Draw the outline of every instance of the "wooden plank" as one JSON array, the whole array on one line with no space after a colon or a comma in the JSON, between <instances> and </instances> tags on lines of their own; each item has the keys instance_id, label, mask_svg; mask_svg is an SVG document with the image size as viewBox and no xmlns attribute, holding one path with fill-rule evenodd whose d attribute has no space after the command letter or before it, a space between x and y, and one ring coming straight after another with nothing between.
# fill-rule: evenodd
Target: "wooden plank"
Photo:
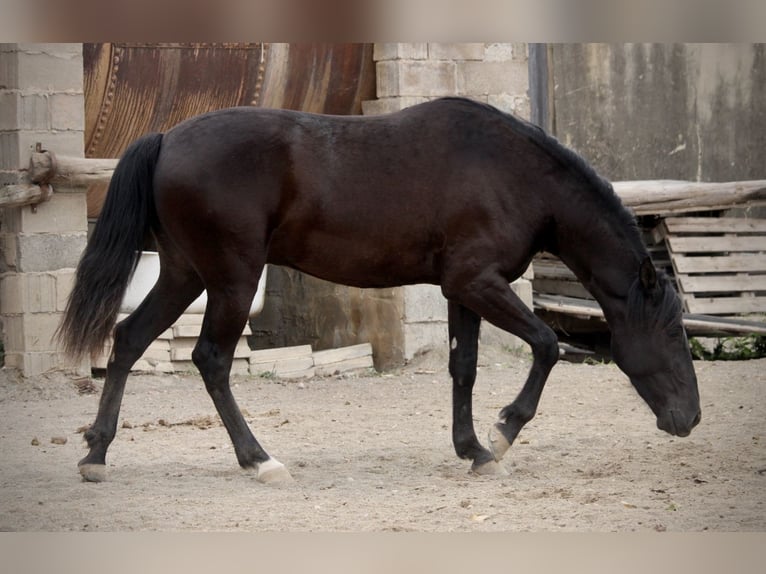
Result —
<instances>
[{"instance_id":1,"label":"wooden plank","mask_svg":"<svg viewBox=\"0 0 766 574\"><path fill-rule=\"evenodd\" d=\"M702 293L719 292L724 293L762 291L766 291L766 275L706 275L692 276L684 274L676 276L683 290L688 293Z\"/></svg>"},{"instance_id":2,"label":"wooden plank","mask_svg":"<svg viewBox=\"0 0 766 574\"><path fill-rule=\"evenodd\" d=\"M282 360L295 358L312 357L312 349L310 345L299 345L301 346L284 347L252 351L250 357L251 363L257 363Z\"/></svg>"},{"instance_id":3,"label":"wooden plank","mask_svg":"<svg viewBox=\"0 0 766 574\"><path fill-rule=\"evenodd\" d=\"M175 361L188 361L192 360L192 356L194 345L185 345L179 346L173 345L169 351L170 360ZM235 359L243 358L248 360L252 352L247 344L246 340L240 340L236 347L233 355Z\"/></svg>"},{"instance_id":4,"label":"wooden plank","mask_svg":"<svg viewBox=\"0 0 766 574\"><path fill-rule=\"evenodd\" d=\"M246 376L250 374L250 367L247 359L239 358L233 360L230 373L232 375ZM189 373L198 373L199 371L192 361L174 361L172 364L176 373L186 372Z\"/></svg>"},{"instance_id":5,"label":"wooden plank","mask_svg":"<svg viewBox=\"0 0 766 574\"><path fill-rule=\"evenodd\" d=\"M603 312L597 302L564 296L556 296L541 294L536 294L533 299L534 306L541 309L580 316L603 318Z\"/></svg>"},{"instance_id":6,"label":"wooden plank","mask_svg":"<svg viewBox=\"0 0 766 574\"><path fill-rule=\"evenodd\" d=\"M549 259L534 259L533 264L534 278L564 279L572 281L579 281L575 275L564 263L559 260Z\"/></svg>"},{"instance_id":7,"label":"wooden plank","mask_svg":"<svg viewBox=\"0 0 766 574\"><path fill-rule=\"evenodd\" d=\"M576 281L567 281L551 279L539 278L536 275L532 282L533 290L541 293L565 295L571 297L587 299L592 299L593 297L583 285Z\"/></svg>"},{"instance_id":8,"label":"wooden plank","mask_svg":"<svg viewBox=\"0 0 766 574\"><path fill-rule=\"evenodd\" d=\"M283 378L298 378L314 376L315 372L313 357L309 356L284 358L279 360L255 361L254 362L251 355L250 364L250 374L258 376L271 375Z\"/></svg>"},{"instance_id":9,"label":"wooden plank","mask_svg":"<svg viewBox=\"0 0 766 574\"><path fill-rule=\"evenodd\" d=\"M673 217L663 220L667 230L671 233L681 234L686 233L766 233L766 219L758 218L728 218L706 217Z\"/></svg>"},{"instance_id":10,"label":"wooden plank","mask_svg":"<svg viewBox=\"0 0 766 574\"><path fill-rule=\"evenodd\" d=\"M370 342L339 348L313 352L314 361L315 365L319 366L332 364L347 360L372 356L373 349Z\"/></svg>"},{"instance_id":11,"label":"wooden plank","mask_svg":"<svg viewBox=\"0 0 766 574\"><path fill-rule=\"evenodd\" d=\"M685 301L687 308L690 313L697 313L713 315L750 314L759 313L766 313L766 297L687 297Z\"/></svg>"},{"instance_id":12,"label":"wooden plank","mask_svg":"<svg viewBox=\"0 0 766 574\"><path fill-rule=\"evenodd\" d=\"M681 237L671 234L666 238L672 253L699 253L748 252L757 252L766 251L766 236L752 236L748 237L734 236L697 236Z\"/></svg>"},{"instance_id":13,"label":"wooden plank","mask_svg":"<svg viewBox=\"0 0 766 574\"><path fill-rule=\"evenodd\" d=\"M372 355L367 355L365 356L351 358L337 362L327 363L320 365L315 365L316 375L323 376L328 376L340 373L363 369L369 369L373 368L373 360Z\"/></svg>"},{"instance_id":14,"label":"wooden plank","mask_svg":"<svg viewBox=\"0 0 766 574\"><path fill-rule=\"evenodd\" d=\"M689 273L700 273L717 272L721 273L730 272L756 272L766 270L766 254L736 254L738 255L718 256L699 256L677 255L673 256L673 263L678 274Z\"/></svg>"}]
</instances>

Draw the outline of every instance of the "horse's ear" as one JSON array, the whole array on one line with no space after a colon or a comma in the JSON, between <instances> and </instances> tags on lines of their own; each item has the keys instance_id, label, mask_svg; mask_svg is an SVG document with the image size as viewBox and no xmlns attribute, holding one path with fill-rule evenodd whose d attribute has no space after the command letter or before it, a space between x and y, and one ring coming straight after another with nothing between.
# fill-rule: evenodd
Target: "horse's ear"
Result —
<instances>
[{"instance_id":1,"label":"horse's ear","mask_svg":"<svg viewBox=\"0 0 766 574\"><path fill-rule=\"evenodd\" d=\"M652 262L650 257L647 256L641 263L639 271L639 276L642 287L647 291L652 291L657 285L657 275L656 270Z\"/></svg>"}]
</instances>

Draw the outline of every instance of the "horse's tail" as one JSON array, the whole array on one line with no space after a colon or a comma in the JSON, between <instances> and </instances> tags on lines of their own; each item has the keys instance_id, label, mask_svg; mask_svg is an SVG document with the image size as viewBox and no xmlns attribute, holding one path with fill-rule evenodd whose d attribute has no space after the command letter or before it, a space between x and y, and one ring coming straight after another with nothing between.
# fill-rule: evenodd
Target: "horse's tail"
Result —
<instances>
[{"instance_id":1,"label":"horse's tail","mask_svg":"<svg viewBox=\"0 0 766 574\"><path fill-rule=\"evenodd\" d=\"M76 359L102 352L104 345L111 335L128 284L136 266L152 221L157 219L153 196L153 178L163 134L151 133L137 140L128 147L114 171L103 207L94 230L76 270L75 283L66 307L64 317L55 335L66 354Z\"/></svg>"}]
</instances>

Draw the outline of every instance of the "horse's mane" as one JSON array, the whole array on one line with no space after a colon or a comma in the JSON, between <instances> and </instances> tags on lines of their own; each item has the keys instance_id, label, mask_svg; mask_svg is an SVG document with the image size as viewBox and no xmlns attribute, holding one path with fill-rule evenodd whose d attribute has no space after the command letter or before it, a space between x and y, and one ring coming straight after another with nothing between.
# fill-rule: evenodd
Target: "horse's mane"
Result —
<instances>
[{"instance_id":1,"label":"horse's mane","mask_svg":"<svg viewBox=\"0 0 766 574\"><path fill-rule=\"evenodd\" d=\"M606 209L615 215L621 225L635 229L638 236L637 224L634 215L625 207L609 182L598 174L594 168L581 156L573 150L565 146L539 126L510 114L503 112L488 104L460 97L447 97L442 100L484 111L501 119L516 133L523 136L553 159L564 169L585 183L587 188L597 193Z\"/></svg>"}]
</instances>

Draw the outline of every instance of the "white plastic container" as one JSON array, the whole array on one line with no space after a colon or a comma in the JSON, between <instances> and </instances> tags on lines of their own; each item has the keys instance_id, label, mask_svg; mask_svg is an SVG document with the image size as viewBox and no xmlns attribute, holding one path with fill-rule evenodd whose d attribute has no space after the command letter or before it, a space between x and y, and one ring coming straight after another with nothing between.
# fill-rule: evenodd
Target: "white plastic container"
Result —
<instances>
[{"instance_id":1,"label":"white plastic container","mask_svg":"<svg viewBox=\"0 0 766 574\"><path fill-rule=\"evenodd\" d=\"M159 276L160 267L159 254L155 252L144 251L141 255L135 272L128 286L120 309L121 313L131 313L139 306L156 282ZM251 317L258 314L262 310L265 299L265 290L267 271L267 267L264 268L259 281L257 291L251 305L249 314ZM207 294L205 290L186 310L185 313L204 313L207 302Z\"/></svg>"}]
</instances>

